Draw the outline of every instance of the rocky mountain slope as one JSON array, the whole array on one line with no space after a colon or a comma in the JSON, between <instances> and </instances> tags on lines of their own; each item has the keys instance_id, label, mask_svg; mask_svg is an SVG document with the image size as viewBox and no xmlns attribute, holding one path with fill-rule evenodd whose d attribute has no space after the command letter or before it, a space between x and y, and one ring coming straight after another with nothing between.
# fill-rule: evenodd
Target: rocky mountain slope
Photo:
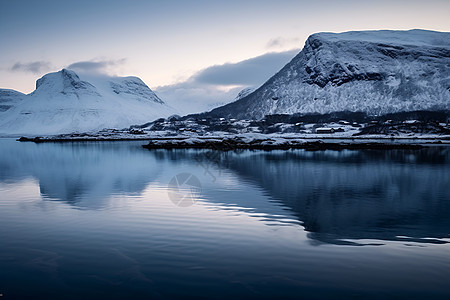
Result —
<instances>
[{"instance_id":1,"label":"rocky mountain slope","mask_svg":"<svg viewBox=\"0 0 450 300\"><path fill-rule=\"evenodd\" d=\"M217 117L250 118L261 118L268 114L287 113L327 113L341 111L359 111L374 115L417 110L450 110L450 33L421 30L399 31L382 30L338 33L316 33L308 38L302 51L280 71L254 92L234 102L211 111L207 115Z\"/></svg>"}]
</instances>

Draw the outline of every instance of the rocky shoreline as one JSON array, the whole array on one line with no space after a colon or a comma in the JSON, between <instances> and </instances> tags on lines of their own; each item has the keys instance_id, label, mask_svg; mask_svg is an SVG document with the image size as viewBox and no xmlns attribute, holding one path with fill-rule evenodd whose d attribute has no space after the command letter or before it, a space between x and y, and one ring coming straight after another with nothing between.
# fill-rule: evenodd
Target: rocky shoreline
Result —
<instances>
[{"instance_id":1,"label":"rocky shoreline","mask_svg":"<svg viewBox=\"0 0 450 300\"><path fill-rule=\"evenodd\" d=\"M359 150L363 149L380 150L407 149L413 150L420 149L433 145L449 146L450 144L446 138L418 138L410 138L402 137L398 138L374 136L369 138L365 137L321 137L317 136L313 137L297 137L290 135L283 136L263 135L255 135L205 136L174 136L170 137L142 136L137 135L133 136L91 136L88 135L72 137L64 136L42 137L21 137L16 141L25 142L43 143L86 142L117 141L137 141L148 142L141 147L148 149L209 149L226 151L243 149L256 150L286 150L290 149L323 150Z\"/></svg>"},{"instance_id":2,"label":"rocky shoreline","mask_svg":"<svg viewBox=\"0 0 450 300\"><path fill-rule=\"evenodd\" d=\"M265 139L256 139L249 141L238 138L226 138L222 139L201 139L179 140L154 140L145 145L141 147L148 149L209 149L226 151L243 149L252 150L278 150L301 149L309 150L313 151L318 150L359 150L363 149L380 150L407 149L413 150L425 148L425 145L400 143L370 142L324 142L320 140L316 141L295 140Z\"/></svg>"}]
</instances>

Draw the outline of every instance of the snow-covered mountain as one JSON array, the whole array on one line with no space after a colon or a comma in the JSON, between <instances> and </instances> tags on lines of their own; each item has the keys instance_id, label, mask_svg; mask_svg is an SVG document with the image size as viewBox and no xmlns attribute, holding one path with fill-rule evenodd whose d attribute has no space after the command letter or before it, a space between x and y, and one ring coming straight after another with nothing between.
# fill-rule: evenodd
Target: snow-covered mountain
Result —
<instances>
[{"instance_id":1,"label":"snow-covered mountain","mask_svg":"<svg viewBox=\"0 0 450 300\"><path fill-rule=\"evenodd\" d=\"M327 113L341 111L361 111L372 115L417 110L450 110L450 33L421 30L397 31L382 30L338 33L318 33L310 36L301 52L280 71L254 92L234 102L211 111L209 115L213 116L241 118L260 118L267 114L282 113Z\"/></svg>"},{"instance_id":2,"label":"snow-covered mountain","mask_svg":"<svg viewBox=\"0 0 450 300\"><path fill-rule=\"evenodd\" d=\"M26 95L17 91L8 89L0 89L0 113L8 110L17 105L23 100Z\"/></svg>"},{"instance_id":3,"label":"snow-covered mountain","mask_svg":"<svg viewBox=\"0 0 450 300\"><path fill-rule=\"evenodd\" d=\"M160 99L153 92L143 81L136 77L109 77L105 75L97 75L77 74L70 70L64 69L58 72L48 74L37 80L36 85L36 90L27 95L11 90L0 90L0 134L55 134L77 132L95 131L105 128L125 128L131 125L144 123L162 117L166 117L177 112L168 106Z\"/></svg>"}]
</instances>

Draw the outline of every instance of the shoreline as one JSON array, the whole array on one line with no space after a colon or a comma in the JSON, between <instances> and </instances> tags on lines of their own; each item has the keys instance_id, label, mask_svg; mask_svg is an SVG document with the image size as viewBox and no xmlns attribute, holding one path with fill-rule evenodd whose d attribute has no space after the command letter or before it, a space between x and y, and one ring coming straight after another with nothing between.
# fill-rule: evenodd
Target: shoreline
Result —
<instances>
[{"instance_id":1,"label":"shoreline","mask_svg":"<svg viewBox=\"0 0 450 300\"><path fill-rule=\"evenodd\" d=\"M326 150L392 150L399 149L414 150L426 148L432 146L450 146L450 138L447 136L404 137L380 136L369 137L355 136L318 136L316 135L307 137L290 135L244 135L199 136L174 136L170 137L158 136L149 137L127 136L105 137L92 136L74 137L60 137L56 136L50 137L22 137L16 140L20 142L49 143L105 142L125 142L137 141L148 142L141 147L149 150L158 149L205 149L225 151L236 150L278 150L303 149L311 151Z\"/></svg>"},{"instance_id":2,"label":"shoreline","mask_svg":"<svg viewBox=\"0 0 450 300\"><path fill-rule=\"evenodd\" d=\"M252 143L243 143L232 140L225 140L221 141L209 141L198 143L174 143L170 142L164 143L152 143L152 140L146 145L142 145L142 147L149 150L162 149L168 150L173 149L205 149L225 151L238 150L263 150L267 151L274 150L280 150L301 149L313 151L326 150L393 150L398 149L415 150L427 148L427 146L419 144L406 144L384 143L329 143L321 141L290 143L270 143L270 141L265 140Z\"/></svg>"},{"instance_id":3,"label":"shoreline","mask_svg":"<svg viewBox=\"0 0 450 300\"><path fill-rule=\"evenodd\" d=\"M176 136L164 137L160 136L134 137L125 136L119 137L100 137L96 136L86 137L27 137L23 136L19 138L15 137L0 137L1 138L13 138L20 142L33 142L37 143L54 142L74 142L81 141L79 142L98 141L143 141L166 140L182 140L197 139L201 140L222 139L227 139L246 136L244 135L220 135L216 136ZM414 140L433 141L446 141L442 144L450 144L450 136L414 136L410 137L400 136L395 137L391 136L382 136L378 135L370 136L314 136L266 135L261 134L256 136L257 138L264 139L279 139L279 138L287 140L349 140L353 141L374 140L381 140L392 141L399 140L410 141Z\"/></svg>"}]
</instances>

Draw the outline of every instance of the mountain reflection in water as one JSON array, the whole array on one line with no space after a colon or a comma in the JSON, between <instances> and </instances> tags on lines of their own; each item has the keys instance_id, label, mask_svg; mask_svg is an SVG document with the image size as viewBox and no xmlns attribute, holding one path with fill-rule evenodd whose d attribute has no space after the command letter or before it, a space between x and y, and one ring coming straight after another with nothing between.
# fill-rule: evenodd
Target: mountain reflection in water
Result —
<instances>
[{"instance_id":1,"label":"mountain reflection in water","mask_svg":"<svg viewBox=\"0 0 450 300\"><path fill-rule=\"evenodd\" d=\"M447 243L450 231L450 150L444 147L432 147L420 150L362 151L319 151L315 152L300 150L263 152L257 151L222 152L209 150L146 150L141 148L142 142L111 142L26 144L9 140L0 142L0 182L14 183L31 177L38 181L41 195L45 199L67 202L75 208L90 209L101 209L107 206L111 196L117 194L140 195L150 183L164 188L176 168L182 166L194 174L203 175L203 185L202 200L210 205L265 215L269 219L278 219L281 223L287 219L295 219L308 233L308 237L316 242L337 244L364 245L359 240L396 240L429 243ZM258 190L265 196L252 199L252 193L244 190ZM234 188L224 186L224 181L233 182ZM237 189L241 192L233 193Z\"/></svg>"}]
</instances>

